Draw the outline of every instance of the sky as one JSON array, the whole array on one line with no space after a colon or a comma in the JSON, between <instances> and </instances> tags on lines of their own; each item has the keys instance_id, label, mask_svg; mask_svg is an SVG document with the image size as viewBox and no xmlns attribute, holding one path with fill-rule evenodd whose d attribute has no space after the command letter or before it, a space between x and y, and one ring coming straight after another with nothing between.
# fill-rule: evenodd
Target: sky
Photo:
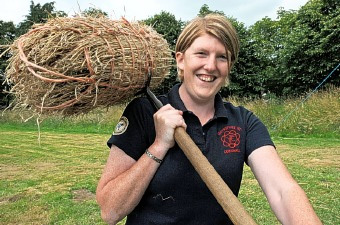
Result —
<instances>
[{"instance_id":1,"label":"sky","mask_svg":"<svg viewBox=\"0 0 340 225\"><path fill-rule=\"evenodd\" d=\"M283 7L287 10L297 10L309 0L34 0L35 5L39 3L42 5L54 1L56 10L65 12L70 16L74 15L90 7L100 9L108 13L111 19L119 19L123 16L130 21L137 20L146 19L163 11L169 12L175 16L177 20L187 21L192 19L198 14L199 10L203 4L207 4L212 11L216 10L224 12L226 16L231 16L242 22L248 27L266 16L276 20L278 8ZM29 8L31 0L4 0L1 2L0 15L0 20L7 22L11 21L17 24L25 19L25 15L29 14Z\"/></svg>"}]
</instances>

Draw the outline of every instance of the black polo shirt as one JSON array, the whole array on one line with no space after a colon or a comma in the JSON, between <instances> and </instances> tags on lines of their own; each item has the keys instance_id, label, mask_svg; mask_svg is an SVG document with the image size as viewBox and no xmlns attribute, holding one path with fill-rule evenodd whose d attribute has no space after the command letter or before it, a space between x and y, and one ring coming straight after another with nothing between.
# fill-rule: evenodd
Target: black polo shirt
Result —
<instances>
[{"instance_id":1,"label":"black polo shirt","mask_svg":"<svg viewBox=\"0 0 340 225\"><path fill-rule=\"evenodd\" d=\"M205 225L232 224L228 217L192 166L177 144L169 150L137 207L128 215L126 224L150 225L148 224ZM179 96L179 85L175 85L167 96L160 96L160 100L165 104L170 103L174 108L184 111L183 116L187 125L187 132L203 153L228 185L237 197L242 177L243 166L251 152L264 145L274 145L265 126L253 113L242 107L236 107L229 103L224 103L218 94L215 98L215 116L202 127L199 120L192 112L187 110ZM109 148L113 143L137 161L144 153L146 149L155 141L155 131L153 117L155 109L148 99L140 97L133 100L126 108L122 117L108 143Z\"/></svg>"}]
</instances>

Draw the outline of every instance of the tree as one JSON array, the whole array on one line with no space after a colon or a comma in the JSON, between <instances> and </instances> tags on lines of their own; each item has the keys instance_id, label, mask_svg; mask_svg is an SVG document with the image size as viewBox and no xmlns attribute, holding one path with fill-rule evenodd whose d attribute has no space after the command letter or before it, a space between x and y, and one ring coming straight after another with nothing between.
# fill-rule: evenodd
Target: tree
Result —
<instances>
[{"instance_id":1,"label":"tree","mask_svg":"<svg viewBox=\"0 0 340 225\"><path fill-rule=\"evenodd\" d=\"M7 50L9 46L13 41L15 38L15 26L12 22L8 22L0 21L0 45L2 46L0 49L0 56L1 54L0 61L0 107L3 107L8 106L11 97L5 91L9 91L10 87L4 82L5 80L5 70L8 64L8 60L11 56L11 54Z\"/></svg>"},{"instance_id":2,"label":"tree","mask_svg":"<svg viewBox=\"0 0 340 225\"><path fill-rule=\"evenodd\" d=\"M284 44L282 52L281 64L284 69L281 76L284 80L283 94L293 94L297 95L305 92L315 87L337 66L340 61L340 56L339 52L340 46L340 28L339 30L340 18L339 1L333 0L310 0L297 12L291 23L295 27L294 31L287 35ZM334 76L329 81L336 85L340 85L340 80L339 76ZM284 21L288 14L282 14L280 21Z\"/></svg>"},{"instance_id":3,"label":"tree","mask_svg":"<svg viewBox=\"0 0 340 225\"><path fill-rule=\"evenodd\" d=\"M160 34L166 39L172 50L174 50L177 40L178 37L182 29L184 24L181 20L177 20L174 15L168 12L162 11L161 12L161 13L153 16L145 20L144 19L144 23L152 27Z\"/></svg>"},{"instance_id":4,"label":"tree","mask_svg":"<svg viewBox=\"0 0 340 225\"><path fill-rule=\"evenodd\" d=\"M210 10L209 6L207 4L203 4L205 5L202 5L199 11L198 16L201 16L202 17L208 14L213 13L219 14L225 16L225 13L222 11L216 10L214 11Z\"/></svg>"},{"instance_id":5,"label":"tree","mask_svg":"<svg viewBox=\"0 0 340 225\"><path fill-rule=\"evenodd\" d=\"M38 23L44 23L46 22L48 18L65 16L67 15L65 12L61 11L56 11L54 6L55 2L51 2L47 3L41 6L38 2L38 4L34 4L33 0L31 0L29 15L26 15L26 19L18 25L17 30L17 36L24 34L30 29L33 24Z\"/></svg>"},{"instance_id":6,"label":"tree","mask_svg":"<svg viewBox=\"0 0 340 225\"><path fill-rule=\"evenodd\" d=\"M80 14L83 16L99 17L105 16L103 17L108 17L108 13L105 12L100 9L92 8L94 7L89 7L89 8L85 10Z\"/></svg>"},{"instance_id":7,"label":"tree","mask_svg":"<svg viewBox=\"0 0 340 225\"><path fill-rule=\"evenodd\" d=\"M169 12L161 11L161 13L153 16L145 20L144 19L144 23L152 27L160 34L161 34L168 43L172 51L174 51L177 39L183 27L184 23L180 20L176 20L175 16ZM172 66L169 77L164 80L160 88L158 88L154 93L160 94L167 93L174 84L178 82L177 79L177 69ZM173 55L174 61L176 56Z\"/></svg>"},{"instance_id":8,"label":"tree","mask_svg":"<svg viewBox=\"0 0 340 225\"><path fill-rule=\"evenodd\" d=\"M230 76L230 85L222 89L221 93L224 97L232 95L236 96L249 97L255 97L261 95L264 89L263 85L264 79L261 74L260 59L256 55L256 50L252 39L249 31L245 25L233 18L229 18L236 30L238 34L240 42L240 50L238 60L235 64L231 71Z\"/></svg>"},{"instance_id":9,"label":"tree","mask_svg":"<svg viewBox=\"0 0 340 225\"><path fill-rule=\"evenodd\" d=\"M260 90L263 94L266 93L276 94L281 91L279 83L280 81L277 76L277 72L276 68L280 57L280 51L282 48L281 40L282 42L282 37L280 34L282 30L277 21L275 21L267 17L266 17L258 21L249 28L249 32L253 49L254 47L254 56L256 59L257 65L256 63L257 79L259 80Z\"/></svg>"}]
</instances>

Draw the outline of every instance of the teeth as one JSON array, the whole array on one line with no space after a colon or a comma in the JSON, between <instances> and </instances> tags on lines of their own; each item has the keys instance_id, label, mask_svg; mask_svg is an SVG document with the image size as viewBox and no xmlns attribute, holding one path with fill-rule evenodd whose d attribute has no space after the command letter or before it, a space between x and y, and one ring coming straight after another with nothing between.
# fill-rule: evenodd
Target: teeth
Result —
<instances>
[{"instance_id":1,"label":"teeth","mask_svg":"<svg viewBox=\"0 0 340 225\"><path fill-rule=\"evenodd\" d=\"M214 81L215 79L215 77L213 76L201 75L197 77L199 78L199 79L203 81L210 82Z\"/></svg>"}]
</instances>

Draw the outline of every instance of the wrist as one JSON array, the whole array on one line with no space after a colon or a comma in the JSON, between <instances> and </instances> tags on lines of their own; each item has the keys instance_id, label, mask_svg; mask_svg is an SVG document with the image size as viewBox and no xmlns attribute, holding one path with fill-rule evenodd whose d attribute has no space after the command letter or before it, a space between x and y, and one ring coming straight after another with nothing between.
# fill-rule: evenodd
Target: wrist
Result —
<instances>
[{"instance_id":1,"label":"wrist","mask_svg":"<svg viewBox=\"0 0 340 225\"><path fill-rule=\"evenodd\" d=\"M156 162L160 164L160 162L161 164L163 160L157 157L150 152L148 151L150 150L146 149L145 154L150 158Z\"/></svg>"},{"instance_id":2,"label":"wrist","mask_svg":"<svg viewBox=\"0 0 340 225\"><path fill-rule=\"evenodd\" d=\"M165 147L167 146L162 145L162 143L156 141L151 145L149 146L147 150L153 155L159 159L163 160L163 159L165 156L169 148Z\"/></svg>"},{"instance_id":3,"label":"wrist","mask_svg":"<svg viewBox=\"0 0 340 225\"><path fill-rule=\"evenodd\" d=\"M173 146L172 144L156 138L152 145L150 145L148 149L150 150L158 156L162 158L166 155L167 151Z\"/></svg>"}]
</instances>

